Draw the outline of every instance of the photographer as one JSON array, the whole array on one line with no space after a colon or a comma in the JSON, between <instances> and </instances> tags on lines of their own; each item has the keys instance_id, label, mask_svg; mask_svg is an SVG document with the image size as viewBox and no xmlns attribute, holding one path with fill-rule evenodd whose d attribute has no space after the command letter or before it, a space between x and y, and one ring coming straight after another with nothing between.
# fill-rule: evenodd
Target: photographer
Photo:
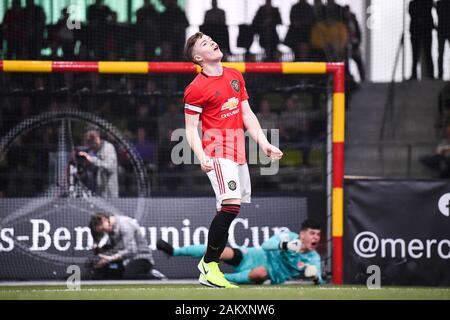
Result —
<instances>
[{"instance_id":1,"label":"photographer","mask_svg":"<svg viewBox=\"0 0 450 320\"><path fill-rule=\"evenodd\" d=\"M165 277L158 271L153 269L154 263L152 253L137 221L127 216L111 215L104 213L97 213L91 217L89 225L94 241L94 253L96 257L92 266L94 270L94 278L151 279L160 279Z\"/></svg>"},{"instance_id":2,"label":"photographer","mask_svg":"<svg viewBox=\"0 0 450 320\"><path fill-rule=\"evenodd\" d=\"M95 129L89 129L85 135L85 143L89 150L83 151L78 151L76 156L84 158L87 162L86 167L94 174L92 186L88 185L95 194L102 197L119 197L118 182L118 167L116 150L112 144L101 138L100 132ZM77 160L78 164L81 161Z\"/></svg>"},{"instance_id":3,"label":"photographer","mask_svg":"<svg viewBox=\"0 0 450 320\"><path fill-rule=\"evenodd\" d=\"M107 233L97 233L93 227L94 226L90 226L91 230L91 233L94 238L94 243L92 252L94 256L89 257L86 263L86 267L90 270L91 276L93 280L117 280L122 279L124 271L124 266L122 260L109 261L108 263L101 262L106 257L111 256L115 254L114 246L111 239ZM91 219L91 225L93 222Z\"/></svg>"}]
</instances>

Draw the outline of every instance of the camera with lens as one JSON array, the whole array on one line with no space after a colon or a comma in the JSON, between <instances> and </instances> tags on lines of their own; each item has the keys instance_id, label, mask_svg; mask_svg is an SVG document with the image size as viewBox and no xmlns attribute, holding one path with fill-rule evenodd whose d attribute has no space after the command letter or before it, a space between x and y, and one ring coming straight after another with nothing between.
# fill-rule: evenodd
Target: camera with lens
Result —
<instances>
[{"instance_id":1,"label":"camera with lens","mask_svg":"<svg viewBox=\"0 0 450 320\"><path fill-rule=\"evenodd\" d=\"M79 154L81 151L87 152L87 149L85 150L78 148L76 149L75 150L74 161L74 165L75 165L79 174L83 174L86 170L88 165L88 163L87 159Z\"/></svg>"}]
</instances>

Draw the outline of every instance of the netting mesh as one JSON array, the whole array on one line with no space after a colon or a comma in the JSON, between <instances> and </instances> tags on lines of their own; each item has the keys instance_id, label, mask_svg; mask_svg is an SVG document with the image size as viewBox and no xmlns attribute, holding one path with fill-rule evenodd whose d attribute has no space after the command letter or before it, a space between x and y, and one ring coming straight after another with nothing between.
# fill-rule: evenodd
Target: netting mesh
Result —
<instances>
[{"instance_id":1,"label":"netting mesh","mask_svg":"<svg viewBox=\"0 0 450 320\"><path fill-rule=\"evenodd\" d=\"M60 0L36 0L33 6L20 0L6 1L0 2L0 16L3 16L2 33L2 53L6 59L120 60L135 61L157 60L162 61L183 61L182 50L186 36L199 30L213 37L221 47L227 60L232 61L254 60L259 61L293 60L338 61L345 59L348 32L344 30L349 18L345 16L344 7L334 5L302 8L293 0L288 3L277 0L273 7L266 8L263 1L244 1L240 3L234 2L228 8L225 1L132 0L128 1ZM336 33L338 40L329 39L328 30L324 22L327 17L333 18L338 25Z\"/></svg>"},{"instance_id":2,"label":"netting mesh","mask_svg":"<svg viewBox=\"0 0 450 320\"><path fill-rule=\"evenodd\" d=\"M35 6L19 1L4 1L0 6L0 13L3 17L2 31L4 44L3 53L6 59L60 59L71 60L75 59L86 60L150 60L156 57L160 60L173 61L183 59L182 52L185 39L185 31L189 24L184 9L184 1L164 1L164 5L159 1L35 1Z\"/></svg>"},{"instance_id":3,"label":"netting mesh","mask_svg":"<svg viewBox=\"0 0 450 320\"><path fill-rule=\"evenodd\" d=\"M195 165L175 166L171 163L171 150L180 140L171 141L173 132L184 127L184 115L182 105L182 91L194 75L160 75L156 76L76 74L48 74L44 75L2 74L2 127L4 163L4 182L1 187L3 194L8 197L34 196L44 191L59 168L58 153L86 149L85 132L92 127L99 129L102 135L116 147L118 164L121 168L119 176L121 186L119 193L121 197L132 197L138 195L134 174L132 154L139 154L143 164L141 170L149 174L152 195L163 195L168 191L183 195L195 195L204 192L203 183L180 183L187 174L183 172L197 169ZM293 184L283 183L283 171L278 183L267 184L259 190L257 183L254 190L260 192L275 191L288 192L309 191L313 189L323 190L325 160L327 84L327 77L288 76L270 76L271 81L267 83L265 74L257 75L247 75L247 86L252 94L251 103L265 129L280 129L280 144L286 151L286 156L281 163L282 168L296 167L307 171L307 175L297 178ZM14 173L17 168L33 176L32 183L15 182ZM68 79L69 86L61 85Z\"/></svg>"},{"instance_id":4,"label":"netting mesh","mask_svg":"<svg viewBox=\"0 0 450 320\"><path fill-rule=\"evenodd\" d=\"M176 246L204 243L211 216L214 211L214 194L209 181L197 164L177 164L173 157L174 149L182 140L184 120L182 97L183 89L195 75L164 74L156 75L108 75L72 73L64 74L18 74L2 73L1 106L0 177L2 237L0 241L2 278L48 279L65 277L65 267L71 264L82 265L85 277L89 277L89 269L84 263L91 255L92 238L87 227L91 215L98 210L137 218L146 234L150 247L156 249L156 240L163 237ZM236 222L232 245L257 246L280 228L287 227L296 231L302 220L311 215L326 224L327 142L327 108L330 86L328 77L270 75L270 83L264 74L246 74L246 80L251 104L270 140L277 138L285 154L276 175L264 175L261 170L272 165L259 155L256 146L247 140L247 152L252 183L253 203L243 208L240 220ZM99 171L75 154L80 151L89 152L89 131L98 133L102 143L111 145L116 157L114 172L117 182L98 180ZM187 278L195 276L194 260L185 257L180 260L183 270L155 250L157 268L170 277ZM325 257L327 244L325 237L321 249Z\"/></svg>"},{"instance_id":5,"label":"netting mesh","mask_svg":"<svg viewBox=\"0 0 450 320\"><path fill-rule=\"evenodd\" d=\"M65 279L67 265L76 264L83 268L83 277L89 278L92 271L85 262L92 257L92 238L88 226L91 215L100 211L134 217L140 224L151 249L156 249L156 240L162 238L177 246L205 243L209 224L215 211L214 192L207 177L195 163L177 163L173 155L184 156L185 150L177 154L184 128L183 91L195 74L148 74L48 73L5 73L0 74L0 279ZM251 46L256 35L248 21L226 23L219 11L211 11L199 25L194 25L185 1L43 1L33 1L0 1L0 13L3 17L1 57L8 60L155 61L184 61L182 51L187 34L201 30L212 36L220 45L227 61L294 60L292 52L281 57L274 52L252 54ZM284 227L296 232L306 216L316 218L323 226L322 245L319 250L329 267L329 240L325 236L327 228L327 185L330 173L329 152L329 95L332 90L328 76L245 74L252 107L271 141L279 144L284 156L275 175L262 174L272 166L251 141L247 140L247 152L252 183L252 205L244 206L230 233L229 246L257 246ZM179 264L172 263L156 250L154 254L157 268L171 278L188 278L197 276L194 261L182 257ZM103 159L94 165L79 153L85 152ZM97 142L101 149L92 152Z\"/></svg>"}]
</instances>

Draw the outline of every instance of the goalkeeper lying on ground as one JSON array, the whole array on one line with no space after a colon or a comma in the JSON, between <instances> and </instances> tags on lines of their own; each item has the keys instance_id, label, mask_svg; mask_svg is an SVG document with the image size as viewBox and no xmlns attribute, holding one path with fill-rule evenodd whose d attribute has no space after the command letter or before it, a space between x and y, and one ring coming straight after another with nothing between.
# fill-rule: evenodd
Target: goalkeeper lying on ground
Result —
<instances>
[{"instance_id":1,"label":"goalkeeper lying on ground","mask_svg":"<svg viewBox=\"0 0 450 320\"><path fill-rule=\"evenodd\" d=\"M319 254L315 251L320 240L321 227L315 221L308 219L303 222L301 227L300 234L292 232L282 232L273 236L262 244L260 248L247 247L235 248L226 247L219 259L232 266L235 272L231 273L225 273L225 277L228 281L240 284L262 284L265 280L270 279L271 284L281 284L288 280L299 278L304 278L313 280L317 284L323 284L321 273L321 259ZM157 249L163 251L170 256L190 256L200 258L203 256L206 249L206 245L195 245L179 248L174 248L168 243L163 240L158 240L157 245Z\"/></svg>"}]
</instances>

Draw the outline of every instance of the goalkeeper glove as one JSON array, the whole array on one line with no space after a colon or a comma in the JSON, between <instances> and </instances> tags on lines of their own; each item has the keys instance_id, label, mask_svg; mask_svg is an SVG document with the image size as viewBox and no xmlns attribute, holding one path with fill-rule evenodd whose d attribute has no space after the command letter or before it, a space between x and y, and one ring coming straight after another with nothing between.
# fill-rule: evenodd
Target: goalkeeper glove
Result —
<instances>
[{"instance_id":1,"label":"goalkeeper glove","mask_svg":"<svg viewBox=\"0 0 450 320\"><path fill-rule=\"evenodd\" d=\"M314 284L318 285L319 283L318 271L316 266L312 265L306 265L304 272L304 276L305 278L309 278L313 280Z\"/></svg>"},{"instance_id":2,"label":"goalkeeper glove","mask_svg":"<svg viewBox=\"0 0 450 320\"><path fill-rule=\"evenodd\" d=\"M302 245L302 243L300 239L297 239L289 241L284 241L280 242L280 249L283 250L288 250L299 253L301 249Z\"/></svg>"},{"instance_id":3,"label":"goalkeeper glove","mask_svg":"<svg viewBox=\"0 0 450 320\"><path fill-rule=\"evenodd\" d=\"M318 271L316 267L317 266L311 265L306 265L304 272L305 277L310 278L317 277Z\"/></svg>"}]
</instances>

